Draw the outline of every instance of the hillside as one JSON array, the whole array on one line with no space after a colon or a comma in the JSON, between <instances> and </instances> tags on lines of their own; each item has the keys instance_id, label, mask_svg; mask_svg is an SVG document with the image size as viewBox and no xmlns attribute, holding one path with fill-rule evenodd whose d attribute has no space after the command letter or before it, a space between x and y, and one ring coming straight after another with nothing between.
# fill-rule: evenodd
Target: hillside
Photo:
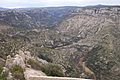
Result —
<instances>
[{"instance_id":1,"label":"hillside","mask_svg":"<svg viewBox=\"0 0 120 80\"><path fill-rule=\"evenodd\" d=\"M12 79L16 79L20 78L20 80L28 79L32 73L28 75L26 74L30 71L35 71L36 75L33 76L52 76L67 77L84 78L88 79L105 80L119 80L120 70L120 44L119 40L120 24L120 6L107 6L97 5L99 6L83 7L59 7L53 8L55 7L47 8L31 8L25 9L23 8L19 9L15 9L0 11L0 60L1 68L5 67L9 70L7 74L7 79L10 78L10 74L11 72ZM1 77L4 78L2 71ZM27 72L28 68L30 70Z\"/></svg>"},{"instance_id":2,"label":"hillside","mask_svg":"<svg viewBox=\"0 0 120 80\"><path fill-rule=\"evenodd\" d=\"M65 7L51 8L53 7L49 8L50 7L46 8L30 8L26 9L22 8L18 9L10 9L2 11L0 11L0 21L1 21L5 22L12 26L17 27L31 28L36 27L43 27L41 26L48 27L55 26L56 24L60 22L67 16L76 8L72 7Z\"/></svg>"},{"instance_id":3,"label":"hillside","mask_svg":"<svg viewBox=\"0 0 120 80\"><path fill-rule=\"evenodd\" d=\"M120 23L119 24L120 17L119 8L101 8L99 9L94 10L92 9L85 9L84 12L78 13L76 14L72 17L64 21L60 24L60 27L57 27L61 34L65 35L68 37L74 37L74 44L73 42L72 46L78 45L78 51L79 55L81 52L84 56L85 54L85 59L88 66L88 67L94 71L98 80L116 80L120 78L116 75L119 75L119 69L120 65L119 60L119 40L118 35L117 37L119 31L119 27ZM87 49L87 53L86 51ZM118 70L115 70L116 69Z\"/></svg>"}]
</instances>

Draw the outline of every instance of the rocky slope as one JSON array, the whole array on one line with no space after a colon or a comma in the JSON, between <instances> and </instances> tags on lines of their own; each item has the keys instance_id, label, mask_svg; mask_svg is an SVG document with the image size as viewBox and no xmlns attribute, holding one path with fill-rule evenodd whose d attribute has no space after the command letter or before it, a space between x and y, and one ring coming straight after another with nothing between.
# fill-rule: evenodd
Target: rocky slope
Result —
<instances>
[{"instance_id":1,"label":"rocky slope","mask_svg":"<svg viewBox=\"0 0 120 80\"><path fill-rule=\"evenodd\" d=\"M18 9L12 10L0 11L0 19L2 28L0 32L0 56L2 67L6 67L6 63L9 67L6 68L8 68L12 74L12 75L15 79L18 75L14 75L13 70L14 72L14 66L20 69L20 75L24 76L22 75L26 70L31 69L31 71L36 71L37 69L39 73L36 74L40 75L40 71L44 72L46 75L51 76L65 76L85 78L101 80L118 80L120 79L119 74L120 76L120 53L119 37L120 27L120 7L118 6L95 6L93 7L82 7L84 8L76 7L49 8L31 9ZM12 59L17 61L13 61L10 63L13 63L11 68L9 68L11 64L10 65L5 62L7 61L9 56L11 56L11 60ZM28 57L26 56L26 52L30 54L29 55ZM20 57L21 56L23 60L19 61ZM50 27L54 25L56 27ZM47 29L46 27L42 26L47 26ZM24 53L24 57L23 55L22 53ZM15 57L19 57L19 59L17 58ZM58 70L62 70L62 72L60 71ZM23 70L21 70L22 67ZM4 27L5 24L5 29ZM25 28L30 28L28 29ZM18 66L15 65L20 65Z\"/></svg>"},{"instance_id":2,"label":"rocky slope","mask_svg":"<svg viewBox=\"0 0 120 80\"><path fill-rule=\"evenodd\" d=\"M0 13L0 21L3 21L15 27L22 27L26 28L41 27L50 27L55 25L60 22L67 16L76 8L72 7L62 7L54 8L50 7L52 8L31 8L25 9L23 8L19 9L15 9L1 10Z\"/></svg>"},{"instance_id":3,"label":"rocky slope","mask_svg":"<svg viewBox=\"0 0 120 80\"><path fill-rule=\"evenodd\" d=\"M92 69L95 73L98 80L106 80L104 79L111 80L115 80L119 79L118 75L120 75L119 72L120 63L119 62L119 52L118 47L119 49L119 42L118 44L119 38L117 37L115 37L119 31L120 19L120 15L119 8L101 8L99 9L85 9L84 12L79 12L81 13L76 14L72 17L62 22L58 28L58 29L60 32L60 33L70 37L76 37L77 39L72 46L78 45L81 47L78 47L79 51L79 55L81 53L86 55L88 57L85 57L88 67ZM84 53L84 48L88 48L85 50L89 50L87 52L85 51ZM116 42L117 40L117 44Z\"/></svg>"}]
</instances>

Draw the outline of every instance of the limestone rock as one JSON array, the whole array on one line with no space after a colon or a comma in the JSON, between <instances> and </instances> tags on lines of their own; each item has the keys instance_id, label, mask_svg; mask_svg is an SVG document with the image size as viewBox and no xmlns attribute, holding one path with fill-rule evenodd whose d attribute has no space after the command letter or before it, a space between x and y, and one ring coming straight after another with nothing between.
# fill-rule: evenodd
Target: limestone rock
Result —
<instances>
[{"instance_id":1,"label":"limestone rock","mask_svg":"<svg viewBox=\"0 0 120 80\"><path fill-rule=\"evenodd\" d=\"M19 50L18 53L23 59L25 62L25 60L29 60L31 57L32 59L32 57L29 51L25 51Z\"/></svg>"},{"instance_id":2,"label":"limestone rock","mask_svg":"<svg viewBox=\"0 0 120 80\"><path fill-rule=\"evenodd\" d=\"M25 68L25 64L24 60L20 55L16 54L15 57L12 58L9 54L9 56L7 56L6 65L5 66L10 69L12 67L15 65L18 65L22 67L23 68Z\"/></svg>"},{"instance_id":3,"label":"limestone rock","mask_svg":"<svg viewBox=\"0 0 120 80\"><path fill-rule=\"evenodd\" d=\"M5 66L10 69L12 66L13 60L11 56L9 54L7 57Z\"/></svg>"},{"instance_id":4,"label":"limestone rock","mask_svg":"<svg viewBox=\"0 0 120 80\"><path fill-rule=\"evenodd\" d=\"M41 59L37 57L37 60L43 64L47 64L48 62L45 60Z\"/></svg>"},{"instance_id":5,"label":"limestone rock","mask_svg":"<svg viewBox=\"0 0 120 80\"><path fill-rule=\"evenodd\" d=\"M7 79L8 80L13 80L13 77L11 72L9 72Z\"/></svg>"},{"instance_id":6,"label":"limestone rock","mask_svg":"<svg viewBox=\"0 0 120 80\"><path fill-rule=\"evenodd\" d=\"M25 55L23 51L21 50L19 50L18 53L22 58L24 61L25 59Z\"/></svg>"},{"instance_id":7,"label":"limestone rock","mask_svg":"<svg viewBox=\"0 0 120 80\"><path fill-rule=\"evenodd\" d=\"M24 60L20 55L16 54L14 59L13 60L13 65L18 65L22 67L23 68L25 68L25 64Z\"/></svg>"},{"instance_id":8,"label":"limestone rock","mask_svg":"<svg viewBox=\"0 0 120 80\"><path fill-rule=\"evenodd\" d=\"M35 77L46 76L46 74L41 71L36 70L28 68L26 68L24 73L25 77L26 80L30 80L30 78Z\"/></svg>"},{"instance_id":9,"label":"limestone rock","mask_svg":"<svg viewBox=\"0 0 120 80\"><path fill-rule=\"evenodd\" d=\"M28 51L24 51L25 56L26 60L30 60L28 59L32 58L31 53Z\"/></svg>"}]
</instances>

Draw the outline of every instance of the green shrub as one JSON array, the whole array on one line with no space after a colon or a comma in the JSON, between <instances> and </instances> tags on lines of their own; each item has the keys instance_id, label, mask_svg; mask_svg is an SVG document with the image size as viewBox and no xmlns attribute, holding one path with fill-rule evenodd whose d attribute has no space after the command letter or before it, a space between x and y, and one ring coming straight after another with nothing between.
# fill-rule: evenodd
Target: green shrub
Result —
<instances>
[{"instance_id":1,"label":"green shrub","mask_svg":"<svg viewBox=\"0 0 120 80\"><path fill-rule=\"evenodd\" d=\"M42 70L44 66L43 64L37 61L30 59L26 62L30 65L31 65L32 68L38 70Z\"/></svg>"},{"instance_id":2,"label":"green shrub","mask_svg":"<svg viewBox=\"0 0 120 80\"><path fill-rule=\"evenodd\" d=\"M53 62L53 60L49 58L50 57L46 54L38 54L37 56L42 59L47 61L48 62Z\"/></svg>"},{"instance_id":3,"label":"green shrub","mask_svg":"<svg viewBox=\"0 0 120 80\"><path fill-rule=\"evenodd\" d=\"M10 69L11 72L14 77L15 78L21 80L25 80L24 75L24 69L22 69L22 67L18 65L16 65Z\"/></svg>"},{"instance_id":4,"label":"green shrub","mask_svg":"<svg viewBox=\"0 0 120 80\"><path fill-rule=\"evenodd\" d=\"M5 76L1 75L0 76L0 80L7 80L7 78Z\"/></svg>"},{"instance_id":5,"label":"green shrub","mask_svg":"<svg viewBox=\"0 0 120 80\"><path fill-rule=\"evenodd\" d=\"M44 67L43 71L46 75L50 76L54 76L63 77L64 75L63 71L60 66L56 65L58 64L48 63L50 64L46 64Z\"/></svg>"},{"instance_id":6,"label":"green shrub","mask_svg":"<svg viewBox=\"0 0 120 80\"><path fill-rule=\"evenodd\" d=\"M3 69L4 68L0 66L0 80L7 80L6 76L2 74Z\"/></svg>"},{"instance_id":7,"label":"green shrub","mask_svg":"<svg viewBox=\"0 0 120 80\"><path fill-rule=\"evenodd\" d=\"M56 76L60 77L64 76L64 74L60 66L56 65L58 64L49 63L45 65L40 63L37 61L30 59L26 62L29 64L30 64L33 69L40 70L46 74L48 76Z\"/></svg>"},{"instance_id":8,"label":"green shrub","mask_svg":"<svg viewBox=\"0 0 120 80\"><path fill-rule=\"evenodd\" d=\"M0 75L2 73L3 69L4 68L0 66Z\"/></svg>"}]
</instances>

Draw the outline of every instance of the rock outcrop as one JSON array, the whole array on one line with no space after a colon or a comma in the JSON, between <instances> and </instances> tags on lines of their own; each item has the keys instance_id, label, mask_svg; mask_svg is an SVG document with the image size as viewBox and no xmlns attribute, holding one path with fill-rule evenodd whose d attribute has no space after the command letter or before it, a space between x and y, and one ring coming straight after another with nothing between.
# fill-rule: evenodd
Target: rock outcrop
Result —
<instances>
[{"instance_id":1,"label":"rock outcrop","mask_svg":"<svg viewBox=\"0 0 120 80\"><path fill-rule=\"evenodd\" d=\"M26 68L24 73L25 77L26 80L33 80L30 78L35 77L46 76L46 74L41 71L36 70L28 68Z\"/></svg>"},{"instance_id":2,"label":"rock outcrop","mask_svg":"<svg viewBox=\"0 0 120 80\"><path fill-rule=\"evenodd\" d=\"M25 68L25 63L23 59L20 55L16 54L14 58L13 58L9 55L7 58L6 63L6 67L10 69L12 67L16 65L18 65L22 67L23 68Z\"/></svg>"}]
</instances>

